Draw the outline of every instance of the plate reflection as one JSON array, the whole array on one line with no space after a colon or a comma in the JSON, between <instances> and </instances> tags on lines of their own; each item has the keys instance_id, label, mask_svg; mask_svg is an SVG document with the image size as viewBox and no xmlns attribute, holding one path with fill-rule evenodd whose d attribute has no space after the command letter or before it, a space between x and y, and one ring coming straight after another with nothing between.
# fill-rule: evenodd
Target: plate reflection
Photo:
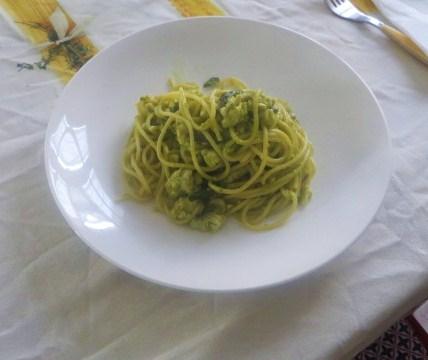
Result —
<instances>
[{"instance_id":1,"label":"plate reflection","mask_svg":"<svg viewBox=\"0 0 428 360\"><path fill-rule=\"evenodd\" d=\"M49 147L55 156L50 156L47 164L52 186L67 215L74 220L80 220L85 226L94 230L104 230L114 228L118 218L122 215L122 211L116 206L115 202L106 192L100 182L93 167L88 163L89 155L89 151L86 125L75 127L71 126L64 115L57 129L52 135L49 141Z\"/></svg>"}]
</instances>

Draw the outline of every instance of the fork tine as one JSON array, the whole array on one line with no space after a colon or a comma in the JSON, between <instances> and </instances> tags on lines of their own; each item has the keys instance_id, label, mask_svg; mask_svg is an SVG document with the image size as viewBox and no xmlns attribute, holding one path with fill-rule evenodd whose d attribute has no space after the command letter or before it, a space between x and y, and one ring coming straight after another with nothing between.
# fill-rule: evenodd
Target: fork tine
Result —
<instances>
[{"instance_id":1,"label":"fork tine","mask_svg":"<svg viewBox=\"0 0 428 360\"><path fill-rule=\"evenodd\" d=\"M337 6L335 2L337 0L326 0L327 5L333 10L335 10L335 9Z\"/></svg>"},{"instance_id":2,"label":"fork tine","mask_svg":"<svg viewBox=\"0 0 428 360\"><path fill-rule=\"evenodd\" d=\"M340 17L348 19L359 22L367 22L367 16L355 7L351 0L326 0L327 5L334 14Z\"/></svg>"}]
</instances>

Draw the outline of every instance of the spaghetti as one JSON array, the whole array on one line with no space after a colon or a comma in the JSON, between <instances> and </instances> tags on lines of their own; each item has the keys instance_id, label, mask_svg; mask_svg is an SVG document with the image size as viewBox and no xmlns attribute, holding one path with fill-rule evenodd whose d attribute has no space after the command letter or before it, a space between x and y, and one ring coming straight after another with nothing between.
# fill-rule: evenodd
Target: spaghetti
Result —
<instances>
[{"instance_id":1,"label":"spaghetti","mask_svg":"<svg viewBox=\"0 0 428 360\"><path fill-rule=\"evenodd\" d=\"M170 92L156 96L145 96L140 98L137 104L138 113L124 153L123 162L127 195L137 200L155 199L156 208L179 224L186 224L195 229L213 232L220 229L229 215L234 215L246 227L255 230L267 230L282 225L299 206L307 203L311 197L310 183L315 173L312 146L288 104L280 99L265 95L262 91L250 89L241 80L234 78L221 79L211 78L203 86L212 90L206 95L197 84L169 82Z\"/></svg>"}]
</instances>

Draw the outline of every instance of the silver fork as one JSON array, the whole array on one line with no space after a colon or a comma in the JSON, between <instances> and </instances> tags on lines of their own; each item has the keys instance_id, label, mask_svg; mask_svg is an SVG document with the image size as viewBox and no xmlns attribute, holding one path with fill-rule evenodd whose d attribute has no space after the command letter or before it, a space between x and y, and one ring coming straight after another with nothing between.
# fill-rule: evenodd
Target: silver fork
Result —
<instances>
[{"instance_id":1,"label":"silver fork","mask_svg":"<svg viewBox=\"0 0 428 360\"><path fill-rule=\"evenodd\" d=\"M365 14L359 10L348 0L325 0L328 6L333 13L340 17L357 22L370 24L382 30L387 36L393 40L409 53L419 60L428 65L428 55L409 37L400 31L386 24L374 17Z\"/></svg>"}]
</instances>

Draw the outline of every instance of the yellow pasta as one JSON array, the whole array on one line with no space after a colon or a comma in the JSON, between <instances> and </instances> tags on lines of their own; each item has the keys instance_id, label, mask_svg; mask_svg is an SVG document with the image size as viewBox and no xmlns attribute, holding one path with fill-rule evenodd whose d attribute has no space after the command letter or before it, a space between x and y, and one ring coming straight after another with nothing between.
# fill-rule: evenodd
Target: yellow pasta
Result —
<instances>
[{"instance_id":1,"label":"yellow pasta","mask_svg":"<svg viewBox=\"0 0 428 360\"><path fill-rule=\"evenodd\" d=\"M284 224L300 205L306 204L311 198L310 184L315 172L312 146L288 104L280 99L268 96L261 91L248 88L245 83L235 78L220 79L215 77L208 80L203 86L212 92L206 93L197 84L169 82L170 92L161 95L141 97L137 104L138 112L124 152L122 165L126 184L125 193L134 199L143 201L151 198L155 200L156 208L179 224L186 224L195 229L213 232L219 230L229 216L234 216L246 227L255 230L268 230Z\"/></svg>"}]
</instances>

